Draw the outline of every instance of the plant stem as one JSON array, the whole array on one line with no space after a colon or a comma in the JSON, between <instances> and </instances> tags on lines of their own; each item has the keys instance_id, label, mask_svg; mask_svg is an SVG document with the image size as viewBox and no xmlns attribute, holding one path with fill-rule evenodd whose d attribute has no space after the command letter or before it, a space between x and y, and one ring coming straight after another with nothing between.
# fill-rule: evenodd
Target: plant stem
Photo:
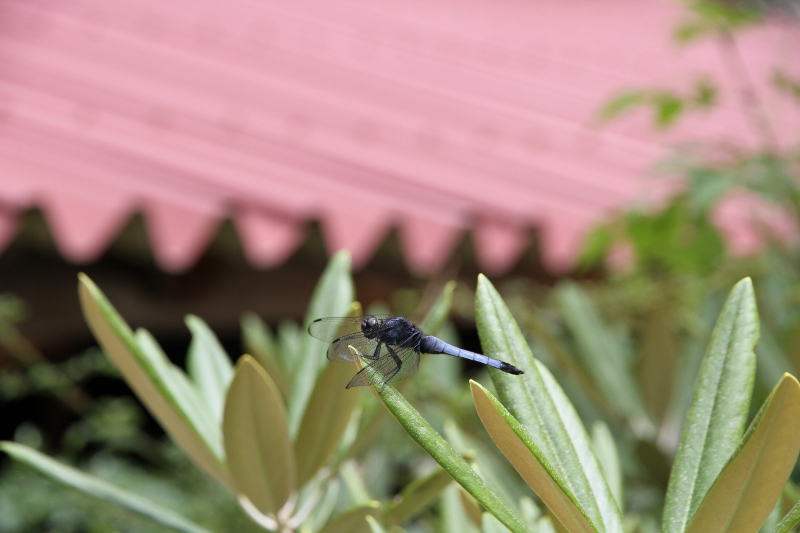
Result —
<instances>
[{"instance_id":1,"label":"plant stem","mask_svg":"<svg viewBox=\"0 0 800 533\"><path fill-rule=\"evenodd\" d=\"M752 125L763 146L766 150L778 154L780 146L762 103L759 99L755 90L754 85L747 71L746 65L732 33L726 30L720 30L721 53L724 66L737 85L741 105L745 114Z\"/></svg>"}]
</instances>

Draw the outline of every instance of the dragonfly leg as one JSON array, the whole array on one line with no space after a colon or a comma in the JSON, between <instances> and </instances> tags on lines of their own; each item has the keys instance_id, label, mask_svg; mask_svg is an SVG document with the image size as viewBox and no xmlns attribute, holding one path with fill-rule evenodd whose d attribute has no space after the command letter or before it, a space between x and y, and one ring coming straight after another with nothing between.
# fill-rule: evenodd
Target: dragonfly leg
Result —
<instances>
[{"instance_id":1,"label":"dragonfly leg","mask_svg":"<svg viewBox=\"0 0 800 533\"><path fill-rule=\"evenodd\" d=\"M386 346L389 353L394 361L396 366L389 374L385 376L384 386L391 381L394 376L400 371L402 365L402 361L392 348L388 343Z\"/></svg>"},{"instance_id":2,"label":"dragonfly leg","mask_svg":"<svg viewBox=\"0 0 800 533\"><path fill-rule=\"evenodd\" d=\"M375 360L379 359L381 350L382 343L378 342L375 351L373 355L368 355L364 354L363 356L367 359L375 361Z\"/></svg>"}]
</instances>

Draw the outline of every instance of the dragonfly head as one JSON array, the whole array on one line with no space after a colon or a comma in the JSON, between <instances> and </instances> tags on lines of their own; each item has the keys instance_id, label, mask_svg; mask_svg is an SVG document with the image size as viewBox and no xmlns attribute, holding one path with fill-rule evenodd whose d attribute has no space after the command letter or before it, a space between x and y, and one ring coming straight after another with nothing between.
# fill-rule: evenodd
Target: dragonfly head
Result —
<instances>
[{"instance_id":1,"label":"dragonfly head","mask_svg":"<svg viewBox=\"0 0 800 533\"><path fill-rule=\"evenodd\" d=\"M363 333L367 333L378 325L378 320L374 317L367 317L362 321L361 326Z\"/></svg>"}]
</instances>

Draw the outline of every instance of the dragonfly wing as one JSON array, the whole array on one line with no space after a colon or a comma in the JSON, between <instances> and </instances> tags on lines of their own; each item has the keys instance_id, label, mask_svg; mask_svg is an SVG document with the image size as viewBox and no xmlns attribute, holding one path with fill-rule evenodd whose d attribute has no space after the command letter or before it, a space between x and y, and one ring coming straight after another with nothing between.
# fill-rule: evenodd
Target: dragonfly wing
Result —
<instances>
[{"instance_id":1,"label":"dragonfly wing","mask_svg":"<svg viewBox=\"0 0 800 533\"><path fill-rule=\"evenodd\" d=\"M308 331L311 336L318 339L329 343L347 335L361 332L361 323L364 317L333 317L329 318L322 318L314 320L309 324Z\"/></svg>"},{"instance_id":2,"label":"dragonfly wing","mask_svg":"<svg viewBox=\"0 0 800 533\"><path fill-rule=\"evenodd\" d=\"M371 384L369 374L372 371L377 371L383 378L383 384L392 383L411 376L417 372L419 363L419 354L411 348L399 348L392 345L388 346L384 345L382 348L382 356L357 373L348 384L347 388L358 386L366 386Z\"/></svg>"},{"instance_id":3,"label":"dragonfly wing","mask_svg":"<svg viewBox=\"0 0 800 533\"><path fill-rule=\"evenodd\" d=\"M346 335L337 339L330 344L327 351L327 358L332 361L341 362L355 362L349 347L352 346L361 354L368 358L372 358L375 353L377 346L377 340L373 339L368 339L361 333L353 333L355 334ZM381 357L379 352L378 357Z\"/></svg>"}]
</instances>

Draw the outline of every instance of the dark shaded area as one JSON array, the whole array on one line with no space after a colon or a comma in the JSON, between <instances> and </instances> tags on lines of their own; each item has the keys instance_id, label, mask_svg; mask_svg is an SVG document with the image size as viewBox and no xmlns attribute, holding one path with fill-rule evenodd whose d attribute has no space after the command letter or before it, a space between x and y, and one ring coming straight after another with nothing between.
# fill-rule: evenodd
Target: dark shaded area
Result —
<instances>
[{"instance_id":1,"label":"dark shaded area","mask_svg":"<svg viewBox=\"0 0 800 533\"><path fill-rule=\"evenodd\" d=\"M59 254L40 211L26 212L19 235L0 257L0 294L11 292L25 302L28 315L18 326L22 334L51 362L60 362L96 344L82 316L77 295L77 273L87 272L131 326L150 330L175 364L183 365L191 336L183 321L186 314L196 314L209 323L230 355L242 353L239 321L243 312L254 311L273 327L286 318L302 321L313 290L328 260L319 226L311 225L305 242L287 262L271 270L256 270L246 262L231 222L224 223L199 262L187 272L176 276L159 271L150 252L143 218L134 217L103 256L89 265L68 264ZM417 279L406 270L396 230L387 237L369 263L354 273L357 295L365 308L376 302L399 302L412 289L411 300L435 296L444 280L455 279L474 290L478 271L470 238L466 233L444 271L430 280ZM46 447L57 445L65 429L79 417L54 396L35 395L0 405L0 439L11 439L20 422L31 421L43 431ZM82 385L91 398L133 396L124 381L106 376L95 376ZM552 281L541 268L535 247L531 247L513 270L495 281L523 276ZM465 349L481 352L475 327L468 319L455 320ZM0 370L17 368L19 363L0 347ZM144 430L153 436L161 436L161 429L153 419L146 420ZM467 375L476 374L482 366L465 361Z\"/></svg>"}]
</instances>

